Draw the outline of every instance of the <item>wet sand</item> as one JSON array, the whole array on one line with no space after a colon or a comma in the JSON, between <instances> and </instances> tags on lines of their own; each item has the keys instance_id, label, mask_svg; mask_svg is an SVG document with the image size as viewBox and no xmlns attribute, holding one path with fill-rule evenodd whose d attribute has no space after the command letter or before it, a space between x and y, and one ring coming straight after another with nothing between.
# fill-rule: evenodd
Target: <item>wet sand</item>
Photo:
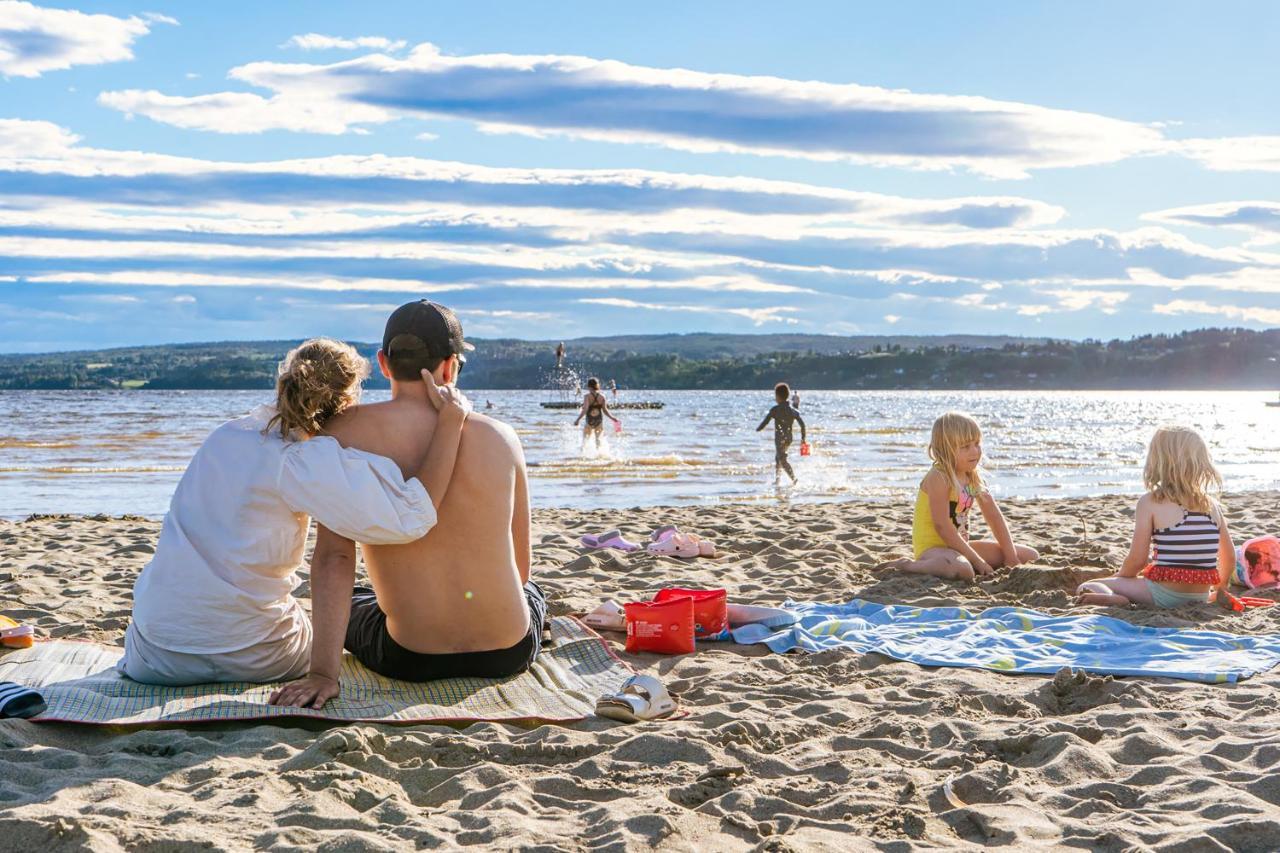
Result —
<instances>
[{"instance_id":1,"label":"wet sand","mask_svg":"<svg viewBox=\"0 0 1280 853\"><path fill-rule=\"evenodd\" d=\"M675 658L624 655L621 634L604 636L636 669L659 676L689 712L679 720L631 726L593 719L571 726L224 725L130 731L0 720L0 836L6 849L240 849L266 847L347 850L467 846L631 850L927 849L999 845L1014 849L1275 850L1280 840L1280 730L1275 714L1280 669L1233 685L1205 685L1161 679L1009 675L968 669L935 669L847 652L778 656L758 648L704 643L696 654ZM1043 552L1041 561L972 585L870 571L877 562L906 553L911 507L879 504L733 505L600 511L535 510L535 574L553 598L552 613L583 612L606 598L640 599L668 585L723 586L738 603L777 604L787 597L978 607L1018 603L1056 613L1069 609L1074 585L1118 565L1129 545L1132 497L1004 502L1015 535ZM49 517L0 524L0 611L36 626L40 635L120 643L129 617L131 586L153 549L160 524L142 519ZM666 522L717 540L724 556L687 562L640 553L584 552L576 536L619 526L635 542ZM1208 604L1171 611L1106 611L1136 623L1280 634L1280 608L1230 614ZM1251 493L1226 499L1236 539L1275 531L1276 493ZM947 781L964 807L953 806L942 789Z\"/></svg>"}]
</instances>

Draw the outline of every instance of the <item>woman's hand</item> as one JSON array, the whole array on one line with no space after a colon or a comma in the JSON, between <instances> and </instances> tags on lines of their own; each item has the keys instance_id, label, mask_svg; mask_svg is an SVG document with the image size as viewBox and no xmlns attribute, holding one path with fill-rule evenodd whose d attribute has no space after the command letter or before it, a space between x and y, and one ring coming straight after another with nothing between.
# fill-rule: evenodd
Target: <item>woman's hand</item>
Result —
<instances>
[{"instance_id":1,"label":"woman's hand","mask_svg":"<svg viewBox=\"0 0 1280 853\"><path fill-rule=\"evenodd\" d=\"M429 371L422 369L421 374L427 391L428 399L435 411L442 414L454 410L464 418L472 412L472 404L461 391L454 386L442 386L438 385Z\"/></svg>"},{"instance_id":2,"label":"woman's hand","mask_svg":"<svg viewBox=\"0 0 1280 853\"><path fill-rule=\"evenodd\" d=\"M337 698L340 693L340 684L337 679L321 674L311 673L302 679L292 682L271 695L269 705L288 705L306 708L321 709L329 699Z\"/></svg>"}]
</instances>

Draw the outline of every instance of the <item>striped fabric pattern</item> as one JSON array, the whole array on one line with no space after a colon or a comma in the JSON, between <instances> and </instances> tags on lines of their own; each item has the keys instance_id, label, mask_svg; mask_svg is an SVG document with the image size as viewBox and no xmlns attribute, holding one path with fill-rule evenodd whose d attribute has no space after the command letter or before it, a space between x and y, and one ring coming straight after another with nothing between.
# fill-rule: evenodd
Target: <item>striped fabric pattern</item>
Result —
<instances>
[{"instance_id":1,"label":"striped fabric pattern","mask_svg":"<svg viewBox=\"0 0 1280 853\"><path fill-rule=\"evenodd\" d=\"M45 710L46 705L41 695L26 687L12 682L0 681L0 718L11 717L17 717L22 718L34 716Z\"/></svg>"},{"instance_id":2,"label":"striped fabric pattern","mask_svg":"<svg viewBox=\"0 0 1280 853\"><path fill-rule=\"evenodd\" d=\"M1218 526L1208 514L1200 512L1184 511L1184 517L1179 523L1171 527L1156 530L1153 535L1153 542L1156 565L1180 568L1217 569L1218 552L1220 537Z\"/></svg>"},{"instance_id":3,"label":"striped fabric pattern","mask_svg":"<svg viewBox=\"0 0 1280 853\"><path fill-rule=\"evenodd\" d=\"M591 715L598 696L615 692L632 673L594 632L571 617L552 618L551 640L529 671L508 679L458 678L418 684L388 679L367 669L349 655L344 655L341 675L342 695L319 710L268 705L266 700L279 684L230 683L169 687L140 684L120 676L114 669L123 649L91 643L62 641L38 642L34 648L12 652L0 658L0 677L41 690L49 707L38 719L121 726L300 717L356 722L414 723L530 720L571 723Z\"/></svg>"}]
</instances>

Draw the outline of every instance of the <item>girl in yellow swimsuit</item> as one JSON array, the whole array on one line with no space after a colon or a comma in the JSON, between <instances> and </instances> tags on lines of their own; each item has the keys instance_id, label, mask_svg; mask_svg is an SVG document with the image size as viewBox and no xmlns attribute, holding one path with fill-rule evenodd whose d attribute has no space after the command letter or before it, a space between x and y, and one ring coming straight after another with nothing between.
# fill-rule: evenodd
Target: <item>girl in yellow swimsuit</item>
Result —
<instances>
[{"instance_id":1,"label":"girl in yellow swimsuit","mask_svg":"<svg viewBox=\"0 0 1280 853\"><path fill-rule=\"evenodd\" d=\"M914 557L891 561L882 566L905 572L972 581L976 575L990 575L997 566L1011 567L1038 559L1038 552L1029 547L1015 544L1001 511L984 484L980 463L982 455L980 427L974 419L962 413L950 412L939 417L934 423L928 453L934 464L922 480L915 505L912 534ZM995 540L969 541L969 512L977 504Z\"/></svg>"}]
</instances>

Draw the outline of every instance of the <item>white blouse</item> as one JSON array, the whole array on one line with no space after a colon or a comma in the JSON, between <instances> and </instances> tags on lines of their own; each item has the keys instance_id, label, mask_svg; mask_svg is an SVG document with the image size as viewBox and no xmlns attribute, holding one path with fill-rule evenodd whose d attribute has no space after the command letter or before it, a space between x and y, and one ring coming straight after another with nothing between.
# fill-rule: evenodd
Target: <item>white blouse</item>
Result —
<instances>
[{"instance_id":1,"label":"white blouse","mask_svg":"<svg viewBox=\"0 0 1280 853\"><path fill-rule=\"evenodd\" d=\"M148 642L171 651L196 654L226 653L286 637L306 627L306 616L292 593L296 586L311 517L343 537L370 544L397 544L420 539L436 522L436 513L424 486L416 479L405 480L396 464L388 458L341 446L334 438L321 436L302 441L283 440L277 427L263 434L274 409L263 406L214 430L193 457L176 490L164 521L155 554L134 585L134 626Z\"/></svg>"}]
</instances>

